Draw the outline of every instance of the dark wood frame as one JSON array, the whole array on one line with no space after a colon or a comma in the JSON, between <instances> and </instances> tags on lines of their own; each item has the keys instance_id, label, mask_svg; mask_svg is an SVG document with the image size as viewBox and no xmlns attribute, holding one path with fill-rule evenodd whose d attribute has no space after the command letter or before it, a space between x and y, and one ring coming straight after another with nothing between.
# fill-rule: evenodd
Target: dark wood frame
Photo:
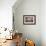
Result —
<instances>
[{"instance_id":1,"label":"dark wood frame","mask_svg":"<svg viewBox=\"0 0 46 46\"><path fill-rule=\"evenodd\" d=\"M23 18L23 24L26 25L35 25L36 23L36 15L24 15ZM25 18L28 17L28 18L31 17L33 18L32 24L31 22L25 22ZM34 22L34 23L33 24L33 22Z\"/></svg>"}]
</instances>

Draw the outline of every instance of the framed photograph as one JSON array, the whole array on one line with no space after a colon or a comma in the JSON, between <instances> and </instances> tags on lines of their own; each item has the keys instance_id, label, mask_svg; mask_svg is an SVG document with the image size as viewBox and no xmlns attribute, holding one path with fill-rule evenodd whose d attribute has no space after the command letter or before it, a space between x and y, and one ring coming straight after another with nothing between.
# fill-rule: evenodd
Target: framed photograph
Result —
<instances>
[{"instance_id":1,"label":"framed photograph","mask_svg":"<svg viewBox=\"0 0 46 46\"><path fill-rule=\"evenodd\" d=\"M23 18L23 24L26 25L35 25L36 23L36 15L24 15Z\"/></svg>"}]
</instances>

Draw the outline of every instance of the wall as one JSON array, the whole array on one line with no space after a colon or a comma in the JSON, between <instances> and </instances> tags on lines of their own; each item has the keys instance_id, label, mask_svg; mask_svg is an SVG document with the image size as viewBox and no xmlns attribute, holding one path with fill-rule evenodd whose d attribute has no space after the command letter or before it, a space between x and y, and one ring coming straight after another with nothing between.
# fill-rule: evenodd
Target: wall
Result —
<instances>
[{"instance_id":1,"label":"wall","mask_svg":"<svg viewBox=\"0 0 46 46\"><path fill-rule=\"evenodd\" d=\"M10 29L12 29L12 8L13 4L17 1L15 0L0 0L0 27L6 27Z\"/></svg>"},{"instance_id":2,"label":"wall","mask_svg":"<svg viewBox=\"0 0 46 46\"><path fill-rule=\"evenodd\" d=\"M42 42L42 46L46 46L46 0L42 0L41 3L41 28L42 26L41 30L41 34Z\"/></svg>"},{"instance_id":3,"label":"wall","mask_svg":"<svg viewBox=\"0 0 46 46\"><path fill-rule=\"evenodd\" d=\"M23 34L24 39L25 38L34 40L36 44L36 46L41 46L41 0L19 0L21 1L18 0L18 3L17 1L13 7L14 21L15 19L14 25L15 23L15 30L18 30L18 32L22 32ZM24 25L23 22L23 15L36 15L36 25Z\"/></svg>"}]
</instances>

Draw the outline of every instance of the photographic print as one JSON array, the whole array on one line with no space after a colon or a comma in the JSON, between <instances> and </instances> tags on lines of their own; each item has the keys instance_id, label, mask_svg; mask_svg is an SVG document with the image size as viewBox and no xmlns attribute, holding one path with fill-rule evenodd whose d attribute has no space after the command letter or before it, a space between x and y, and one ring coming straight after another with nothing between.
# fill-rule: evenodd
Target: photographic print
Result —
<instances>
[{"instance_id":1,"label":"photographic print","mask_svg":"<svg viewBox=\"0 0 46 46\"><path fill-rule=\"evenodd\" d=\"M35 25L36 23L36 16L34 15L24 15L23 18L23 24L28 25Z\"/></svg>"}]
</instances>

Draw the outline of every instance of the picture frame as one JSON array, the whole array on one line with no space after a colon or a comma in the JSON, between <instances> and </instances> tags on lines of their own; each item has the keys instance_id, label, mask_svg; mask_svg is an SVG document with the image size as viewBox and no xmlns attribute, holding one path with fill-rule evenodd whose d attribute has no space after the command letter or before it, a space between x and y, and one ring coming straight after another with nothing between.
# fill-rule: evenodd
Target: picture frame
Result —
<instances>
[{"instance_id":1,"label":"picture frame","mask_svg":"<svg viewBox=\"0 0 46 46\"><path fill-rule=\"evenodd\" d=\"M26 25L35 25L36 23L36 15L24 15L23 18L23 24Z\"/></svg>"}]
</instances>

